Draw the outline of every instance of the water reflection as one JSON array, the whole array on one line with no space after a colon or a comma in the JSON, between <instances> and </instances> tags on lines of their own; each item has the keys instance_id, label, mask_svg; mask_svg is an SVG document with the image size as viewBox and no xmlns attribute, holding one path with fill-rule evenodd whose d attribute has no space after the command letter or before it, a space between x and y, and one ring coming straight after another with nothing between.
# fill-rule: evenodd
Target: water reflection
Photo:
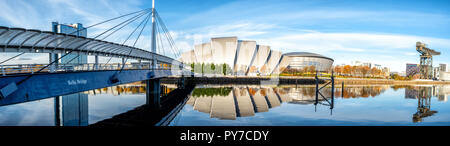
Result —
<instances>
[{"instance_id":1,"label":"water reflection","mask_svg":"<svg viewBox=\"0 0 450 146\"><path fill-rule=\"evenodd\" d=\"M0 105L0 125L8 126L16 126L21 125L26 126L30 125L49 126L86 126L111 117L118 114L125 112L146 103L145 93L146 89L145 84L135 83L122 85L98 89L67 95L56 97L33 101L25 99L16 104L15 103L2 102ZM164 89L163 94L167 94L175 89L177 85L166 84L162 85L169 87Z\"/></svg>"},{"instance_id":2,"label":"water reflection","mask_svg":"<svg viewBox=\"0 0 450 146\"><path fill-rule=\"evenodd\" d=\"M187 104L192 106L194 110L209 114L211 118L216 118L224 120L236 120L237 117L246 117L255 116L255 113L267 112L271 109L281 106L282 103L307 105L314 104L316 99L315 94L315 87L311 86L304 86L300 88L284 87L271 87L249 86L238 87L234 86L235 87L227 87L205 88L200 87L195 89L187 102ZM361 98L374 97L384 92L390 86L376 86L372 87L362 86L352 86L344 88L336 88L334 97L347 99L350 98ZM331 98L331 88L324 88L321 92L327 99ZM326 100L322 98L317 99L320 101Z\"/></svg>"},{"instance_id":3,"label":"water reflection","mask_svg":"<svg viewBox=\"0 0 450 146\"><path fill-rule=\"evenodd\" d=\"M447 101L447 97L449 94L450 89L449 86L408 86L406 87L405 88L405 98L408 99L417 99L417 112L413 114L412 119L413 123L419 122L423 122L423 118L429 117L434 115L439 112L438 111L432 110L431 107L431 98L434 96L438 98L438 101L446 102Z\"/></svg>"},{"instance_id":4,"label":"water reflection","mask_svg":"<svg viewBox=\"0 0 450 146\"><path fill-rule=\"evenodd\" d=\"M191 94L187 103L171 125L275 125L402 125L450 125L450 103L446 102L450 91L450 86L444 85L411 86L407 85L378 85L374 86L360 85L349 85L342 89L339 85L335 90L335 107L331 116L328 107L319 104L315 112L315 86L281 86L277 87L244 85L222 86L199 85ZM10 105L6 103L0 106L0 125L35 125L80 126L91 125L130 111L145 104L145 84L136 83L93 90L75 94L35 101L23 101L24 103ZM326 97L331 97L331 88L325 88L320 92ZM175 89L176 85L168 85L165 92L169 92Z\"/></svg>"},{"instance_id":5,"label":"water reflection","mask_svg":"<svg viewBox=\"0 0 450 146\"><path fill-rule=\"evenodd\" d=\"M329 108L322 105L317 105L318 111L315 111L315 86L281 86L277 87L261 86L210 86L206 85L204 86L199 86L194 90L189 99L185 108L179 117L179 122L171 123L174 125L265 125L261 123L278 123L278 125L320 125L327 123L326 125L404 125L416 124L448 125L450 118L450 109L445 103L450 92L450 86L440 85L419 86L403 85L391 86L393 85L375 85L371 86L363 85L348 85L343 89L339 86L334 90L336 106L332 115L324 113L324 109ZM332 97L331 88L325 88L320 92L326 97ZM204 119L205 117L197 112L208 114L210 120ZM432 109L432 101L435 105ZM411 103L412 99L416 100Z\"/></svg>"}]
</instances>

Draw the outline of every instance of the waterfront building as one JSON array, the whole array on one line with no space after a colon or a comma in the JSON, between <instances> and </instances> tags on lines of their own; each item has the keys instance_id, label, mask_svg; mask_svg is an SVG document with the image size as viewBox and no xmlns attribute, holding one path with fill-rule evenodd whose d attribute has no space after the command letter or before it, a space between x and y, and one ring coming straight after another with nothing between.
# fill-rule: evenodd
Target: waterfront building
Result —
<instances>
[{"instance_id":1,"label":"waterfront building","mask_svg":"<svg viewBox=\"0 0 450 146\"><path fill-rule=\"evenodd\" d=\"M382 70L382 71L384 74L384 76L390 76L390 68L386 67L385 66Z\"/></svg>"},{"instance_id":2,"label":"waterfront building","mask_svg":"<svg viewBox=\"0 0 450 146\"><path fill-rule=\"evenodd\" d=\"M312 53L306 52L294 52L290 53L283 54L283 58L280 63L280 66L286 66L286 68L291 69L303 70L305 67L314 66L317 71L322 72L326 72L330 71L331 68L334 61L334 60L328 57L323 56L319 54Z\"/></svg>"},{"instance_id":3,"label":"waterfront building","mask_svg":"<svg viewBox=\"0 0 450 146\"><path fill-rule=\"evenodd\" d=\"M407 65L406 63L406 76L415 75L413 74L419 73L419 68L418 64L412 64L408 63Z\"/></svg>"},{"instance_id":4,"label":"waterfront building","mask_svg":"<svg viewBox=\"0 0 450 146\"><path fill-rule=\"evenodd\" d=\"M398 74L399 75L405 77L406 75L406 73L407 72L403 71Z\"/></svg>"},{"instance_id":5,"label":"waterfront building","mask_svg":"<svg viewBox=\"0 0 450 146\"><path fill-rule=\"evenodd\" d=\"M179 60L184 63L189 64L194 64L194 72L209 70L219 70L221 71L212 71L213 74L218 74L225 73L226 75L249 76L265 76L273 74L280 74L284 69L288 68L301 69L307 66L315 66L316 70L321 72L325 72L330 70L334 61L334 60L328 57L318 54L306 52L293 52L284 54L280 51L272 50L270 46L256 44L256 41L246 40L240 40L236 37L220 37L218 38L211 38L211 42L195 45L193 50L188 51L182 54ZM222 69L229 67L229 71L223 71ZM207 69L204 68L206 64ZM227 67L223 67L224 64Z\"/></svg>"},{"instance_id":6,"label":"waterfront building","mask_svg":"<svg viewBox=\"0 0 450 146\"><path fill-rule=\"evenodd\" d=\"M439 64L440 71L447 72L448 72L448 64Z\"/></svg>"},{"instance_id":7,"label":"waterfront building","mask_svg":"<svg viewBox=\"0 0 450 146\"><path fill-rule=\"evenodd\" d=\"M448 64L439 64L439 67L433 68L433 77L438 80L445 81L450 81L450 73L448 69Z\"/></svg>"},{"instance_id":8,"label":"waterfront building","mask_svg":"<svg viewBox=\"0 0 450 146\"><path fill-rule=\"evenodd\" d=\"M382 66L379 64L374 64L374 66L376 69L383 70Z\"/></svg>"},{"instance_id":9,"label":"waterfront building","mask_svg":"<svg viewBox=\"0 0 450 146\"><path fill-rule=\"evenodd\" d=\"M366 66L370 68L372 68L372 63L370 62L354 61L352 61L351 64L353 66Z\"/></svg>"},{"instance_id":10,"label":"waterfront building","mask_svg":"<svg viewBox=\"0 0 450 146\"><path fill-rule=\"evenodd\" d=\"M440 67L433 67L433 79L439 79L439 77Z\"/></svg>"},{"instance_id":11,"label":"waterfront building","mask_svg":"<svg viewBox=\"0 0 450 146\"><path fill-rule=\"evenodd\" d=\"M439 72L439 78L438 79L442 81L450 81L450 72L441 72L443 71Z\"/></svg>"},{"instance_id":12,"label":"waterfront building","mask_svg":"<svg viewBox=\"0 0 450 146\"><path fill-rule=\"evenodd\" d=\"M60 33L65 34L72 35L80 37L87 37L87 29L84 28L82 24L79 23L75 24L60 24L57 22L53 22L52 25L52 31L56 33ZM65 57L61 58L61 64L82 64L87 63L87 55L80 55L74 54L70 54ZM58 57L57 53L56 55L55 53L55 59L59 58Z\"/></svg>"}]
</instances>

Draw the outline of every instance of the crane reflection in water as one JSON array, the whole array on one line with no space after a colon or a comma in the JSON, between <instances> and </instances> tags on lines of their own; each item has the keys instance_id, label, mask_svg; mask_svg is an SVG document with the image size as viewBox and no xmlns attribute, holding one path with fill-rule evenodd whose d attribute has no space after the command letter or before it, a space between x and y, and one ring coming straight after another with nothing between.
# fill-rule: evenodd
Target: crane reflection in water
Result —
<instances>
[{"instance_id":1,"label":"crane reflection in water","mask_svg":"<svg viewBox=\"0 0 450 146\"><path fill-rule=\"evenodd\" d=\"M423 122L423 118L429 117L432 116L438 112L431 109L431 99L433 95L433 93L436 93L436 87L417 87L411 86L413 87L407 87L405 90L405 97L408 98L413 99L417 99L417 112L412 115L412 120L414 123Z\"/></svg>"}]
</instances>

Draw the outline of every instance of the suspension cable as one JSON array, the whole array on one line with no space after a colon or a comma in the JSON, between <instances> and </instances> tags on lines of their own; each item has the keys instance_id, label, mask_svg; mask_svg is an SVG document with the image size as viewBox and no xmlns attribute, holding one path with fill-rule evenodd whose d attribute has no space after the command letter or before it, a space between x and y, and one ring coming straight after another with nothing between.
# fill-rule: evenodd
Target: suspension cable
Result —
<instances>
[{"instance_id":1,"label":"suspension cable","mask_svg":"<svg viewBox=\"0 0 450 146\"><path fill-rule=\"evenodd\" d=\"M149 10L152 8L149 8L145 9L138 11L130 13L120 16L110 19L104 21L90 26L84 28L80 30L72 31L74 32L69 33L69 35L71 35L75 33L79 33L77 32L82 31L95 26L111 21L127 16L138 13L144 11ZM0 63L1 64L2 64L12 59L22 55L26 53L24 52L20 53L22 54L18 54L18 55L4 61Z\"/></svg>"},{"instance_id":2,"label":"suspension cable","mask_svg":"<svg viewBox=\"0 0 450 146\"><path fill-rule=\"evenodd\" d=\"M159 29L158 23L156 23L156 29L157 27L156 32L158 34L157 37L158 35L157 39L160 45L158 48L159 52L159 54L163 54L165 57L165 53L164 48L165 48L163 42L161 38L161 34L159 33L161 33Z\"/></svg>"},{"instance_id":3,"label":"suspension cable","mask_svg":"<svg viewBox=\"0 0 450 146\"><path fill-rule=\"evenodd\" d=\"M126 24L122 25L122 26L111 33L100 40L104 40L115 33L120 30L126 26L127 26L131 23L140 18L146 14L150 12L144 12L146 13L141 13L137 15L139 17L133 17L133 19L129 19L124 22L128 22ZM78 53L77 57L74 58L77 58L81 55L79 54ZM90 50L88 50L87 52L88 54ZM72 58L72 60L67 63L67 64L73 60Z\"/></svg>"},{"instance_id":4,"label":"suspension cable","mask_svg":"<svg viewBox=\"0 0 450 146\"><path fill-rule=\"evenodd\" d=\"M79 49L80 48L85 45L86 45L92 41L88 41L76 47L62 56L56 60L54 61L42 68L38 71L35 73L38 73L42 71L44 69L48 67L58 61L70 54L75 50ZM110 31L120 26L133 19L138 18L142 16L144 16L139 14L131 18L126 20L127 21L122 22L119 24L109 29L93 38L94 40ZM147 13L149 12L143 12L143 14ZM76 56L79 57L79 54ZM99 39L102 40L104 39Z\"/></svg>"},{"instance_id":5,"label":"suspension cable","mask_svg":"<svg viewBox=\"0 0 450 146\"><path fill-rule=\"evenodd\" d=\"M148 15L145 21L145 23L142 28L136 40L133 45L133 48L134 48L138 41L140 37L148 22L150 17L150 15ZM128 55L127 55L125 60L119 73L121 73L124 68L125 65L128 60L128 59L131 54L133 50L133 49L130 49L130 51Z\"/></svg>"},{"instance_id":6,"label":"suspension cable","mask_svg":"<svg viewBox=\"0 0 450 146\"><path fill-rule=\"evenodd\" d=\"M162 50L162 51L164 54L165 56L165 51L164 51L165 49L163 39L160 37L163 37L164 34L165 37L164 32L165 31L161 32L160 29L162 30L162 29L159 23L156 23L157 29L155 29L159 32L159 36L158 38L161 44ZM171 50L172 54L174 54L175 56L175 52L170 48L169 49ZM162 32L163 34L161 34ZM168 45L170 46L170 44Z\"/></svg>"},{"instance_id":7,"label":"suspension cable","mask_svg":"<svg viewBox=\"0 0 450 146\"><path fill-rule=\"evenodd\" d=\"M173 40L173 38L172 38L170 33L167 28L162 19L159 15L157 11L155 11L155 15L156 13L157 19L160 21L158 21L161 25L163 27L161 27L165 33L166 37L166 38L171 46L173 50L174 49L176 53L175 55L174 53L175 57L178 57L180 55L175 43Z\"/></svg>"},{"instance_id":8,"label":"suspension cable","mask_svg":"<svg viewBox=\"0 0 450 146\"><path fill-rule=\"evenodd\" d=\"M41 72L43 70L56 62L70 54L75 50L78 49L83 46L89 43L91 41L88 41L76 47L64 55L47 65L42 68L35 73L37 73ZM123 22L115 26L100 34L93 38L94 40L104 34L121 25L125 23L126 21ZM17 85L19 85L33 76L33 74L29 75L24 79L18 82ZM129 19L132 19L138 16L139 15L135 16ZM109 21L112 20L111 18ZM147 8L146 10L148 10ZM140 12L142 12L141 10ZM77 31L79 31L78 29Z\"/></svg>"},{"instance_id":9,"label":"suspension cable","mask_svg":"<svg viewBox=\"0 0 450 146\"><path fill-rule=\"evenodd\" d=\"M141 22L132 32L132 34L131 32L129 36L128 34L128 36L124 41L122 44L123 46L130 38L137 30L151 14L151 11L148 16L143 20ZM106 64L108 64L111 60L113 57L111 56L107 62Z\"/></svg>"},{"instance_id":10,"label":"suspension cable","mask_svg":"<svg viewBox=\"0 0 450 146\"><path fill-rule=\"evenodd\" d=\"M26 52L22 52L18 54L17 55L7 59L1 62L0 65L6 62L15 58L24 54Z\"/></svg>"},{"instance_id":11,"label":"suspension cable","mask_svg":"<svg viewBox=\"0 0 450 146\"><path fill-rule=\"evenodd\" d=\"M151 10L151 8L146 8L148 9L145 9L138 11L130 13L124 15L109 19L99 23L86 27L80 30L75 31L71 33L69 33L70 35L74 33L76 33L80 31L85 30L92 27L108 22L114 20L127 16L141 12Z\"/></svg>"},{"instance_id":12,"label":"suspension cable","mask_svg":"<svg viewBox=\"0 0 450 146\"><path fill-rule=\"evenodd\" d=\"M156 15L159 21L158 21L160 24L160 26L163 31L166 38L166 39L171 47L171 48L173 51L176 58L178 54L176 53L177 51L173 41L172 41L170 33L165 26L163 21L162 20L159 16L160 15Z\"/></svg>"}]
</instances>

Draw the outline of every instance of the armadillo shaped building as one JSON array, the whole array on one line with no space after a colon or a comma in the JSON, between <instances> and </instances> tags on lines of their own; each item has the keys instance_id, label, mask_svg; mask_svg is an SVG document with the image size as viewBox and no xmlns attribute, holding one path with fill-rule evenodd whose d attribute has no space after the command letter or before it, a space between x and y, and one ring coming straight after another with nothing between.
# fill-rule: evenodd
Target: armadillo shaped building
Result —
<instances>
[{"instance_id":1,"label":"armadillo shaped building","mask_svg":"<svg viewBox=\"0 0 450 146\"><path fill-rule=\"evenodd\" d=\"M225 64L233 70L228 74L232 75L245 76L258 76L256 75L264 76L274 74L279 74L284 68L293 68L300 69L306 66L315 66L318 71L324 72L330 70L334 61L333 59L317 54L305 52L296 52L284 54L278 51L272 50L270 46L262 45L258 45L256 41L240 40L236 37L222 37L218 38L212 38L210 42L195 45L193 50L187 51L181 55L180 61L186 64L210 64L221 65Z\"/></svg>"}]
</instances>

